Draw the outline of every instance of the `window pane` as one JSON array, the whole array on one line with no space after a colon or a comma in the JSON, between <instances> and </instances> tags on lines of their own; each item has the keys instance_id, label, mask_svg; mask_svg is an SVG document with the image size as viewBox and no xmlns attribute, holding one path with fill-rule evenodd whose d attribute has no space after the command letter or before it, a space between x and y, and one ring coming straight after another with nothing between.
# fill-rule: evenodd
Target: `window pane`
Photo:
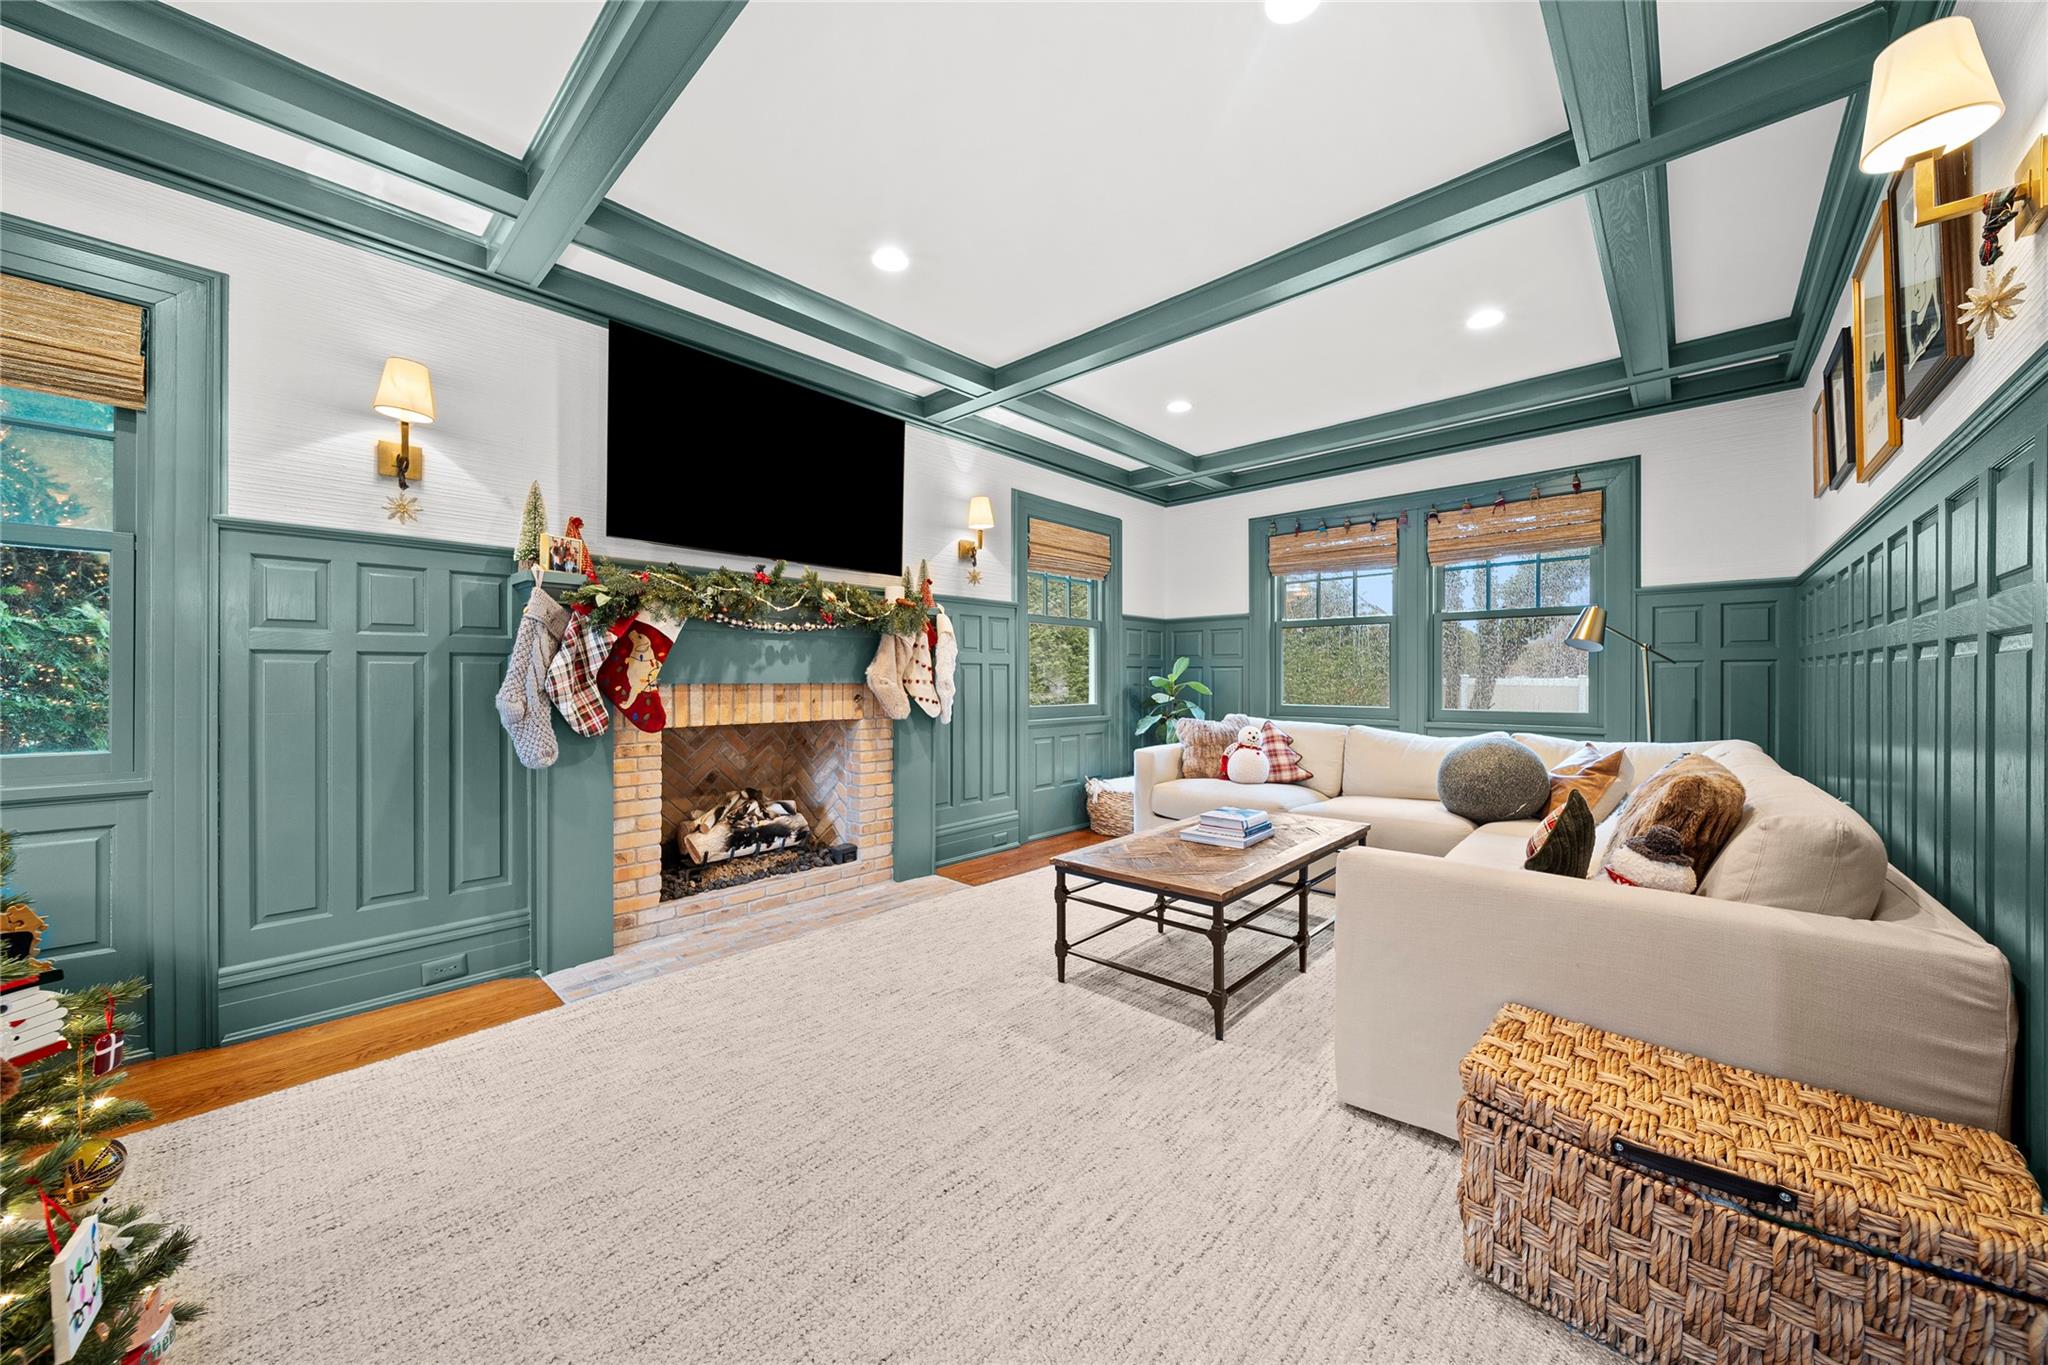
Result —
<instances>
[{"instance_id":1,"label":"window pane","mask_svg":"<svg viewBox=\"0 0 2048 1365\"><path fill-rule=\"evenodd\" d=\"M1092 605L1093 583L1089 580L1072 580L1070 584L1070 613L1073 617L1083 619L1092 619L1093 615Z\"/></svg>"},{"instance_id":2,"label":"window pane","mask_svg":"<svg viewBox=\"0 0 2048 1365\"><path fill-rule=\"evenodd\" d=\"M1358 574L1356 582L1356 615L1393 615L1393 574L1389 571Z\"/></svg>"},{"instance_id":3,"label":"window pane","mask_svg":"<svg viewBox=\"0 0 2048 1365\"><path fill-rule=\"evenodd\" d=\"M0 754L106 751L109 746L109 556L102 552L0 546Z\"/></svg>"},{"instance_id":4,"label":"window pane","mask_svg":"<svg viewBox=\"0 0 2048 1365\"><path fill-rule=\"evenodd\" d=\"M0 521L93 529L113 529L114 442L111 436L47 430L0 418L0 467L4 467L4 478L0 478ZM15 390L0 390L0 394L14 394Z\"/></svg>"},{"instance_id":5,"label":"window pane","mask_svg":"<svg viewBox=\"0 0 2048 1365\"><path fill-rule=\"evenodd\" d=\"M1073 705L1086 704L1093 701L1091 655L1095 630L1085 626L1030 623L1028 633L1028 684L1030 705Z\"/></svg>"},{"instance_id":6,"label":"window pane","mask_svg":"<svg viewBox=\"0 0 2048 1365\"><path fill-rule=\"evenodd\" d=\"M114 426L114 408L110 405L23 389L0 386L0 420L13 418L90 433L111 434Z\"/></svg>"},{"instance_id":7,"label":"window pane","mask_svg":"<svg viewBox=\"0 0 2048 1365\"><path fill-rule=\"evenodd\" d=\"M1324 618L1343 618L1353 615L1352 577L1348 574L1324 575L1320 581L1318 598L1319 602L1317 616Z\"/></svg>"},{"instance_id":8,"label":"window pane","mask_svg":"<svg viewBox=\"0 0 2048 1365\"><path fill-rule=\"evenodd\" d=\"M1288 704L1305 705L1384 707L1390 705L1390 625L1374 624L1292 627L1282 630L1282 698Z\"/></svg>"},{"instance_id":9,"label":"window pane","mask_svg":"<svg viewBox=\"0 0 2048 1365\"><path fill-rule=\"evenodd\" d=\"M1442 624L1443 707L1454 710L1583 713L1590 710L1587 654L1564 645L1574 617L1566 615L1485 620L1447 621Z\"/></svg>"},{"instance_id":10,"label":"window pane","mask_svg":"<svg viewBox=\"0 0 2048 1365\"><path fill-rule=\"evenodd\" d=\"M1491 590L1490 610L1506 610L1536 608L1537 565L1533 560L1507 564L1496 564L1490 568Z\"/></svg>"},{"instance_id":11,"label":"window pane","mask_svg":"<svg viewBox=\"0 0 2048 1365\"><path fill-rule=\"evenodd\" d=\"M1288 620L1313 619L1315 615L1315 575L1290 575L1283 581L1282 618Z\"/></svg>"},{"instance_id":12,"label":"window pane","mask_svg":"<svg viewBox=\"0 0 2048 1365\"><path fill-rule=\"evenodd\" d=\"M1443 610L1452 612L1482 610L1486 608L1485 587L1486 568L1482 565L1447 568L1442 571L1443 597Z\"/></svg>"},{"instance_id":13,"label":"window pane","mask_svg":"<svg viewBox=\"0 0 2048 1365\"><path fill-rule=\"evenodd\" d=\"M1545 562L1541 565L1541 606L1582 606L1590 603L1590 561L1587 557Z\"/></svg>"},{"instance_id":14,"label":"window pane","mask_svg":"<svg viewBox=\"0 0 2048 1365\"><path fill-rule=\"evenodd\" d=\"M1027 614L1045 614L1046 581L1044 575L1037 573L1028 573L1026 585L1026 602Z\"/></svg>"},{"instance_id":15,"label":"window pane","mask_svg":"<svg viewBox=\"0 0 2048 1365\"><path fill-rule=\"evenodd\" d=\"M1069 615L1068 604L1068 582L1062 577L1049 577L1046 581L1046 593L1045 614L1054 617L1065 617Z\"/></svg>"}]
</instances>

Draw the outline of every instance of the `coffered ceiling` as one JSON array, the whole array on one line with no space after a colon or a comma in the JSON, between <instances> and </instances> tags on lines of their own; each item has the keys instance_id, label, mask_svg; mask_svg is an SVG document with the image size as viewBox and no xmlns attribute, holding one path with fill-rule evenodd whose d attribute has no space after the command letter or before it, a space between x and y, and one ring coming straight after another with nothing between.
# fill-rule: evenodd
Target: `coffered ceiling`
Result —
<instances>
[{"instance_id":1,"label":"coffered ceiling","mask_svg":"<svg viewBox=\"0 0 2048 1365\"><path fill-rule=\"evenodd\" d=\"M1584 423L1791 387L1811 362L1876 186L1851 160L1871 58L1897 33L1946 11L1932 0L1866 4L1659 0L1324 4L1298 23L1271 23L1258 3L262 3L11 0L0 11L0 129L593 318L619 318L1141 497L1174 502ZM896 273L870 261L886 245L910 258Z\"/></svg>"}]
</instances>

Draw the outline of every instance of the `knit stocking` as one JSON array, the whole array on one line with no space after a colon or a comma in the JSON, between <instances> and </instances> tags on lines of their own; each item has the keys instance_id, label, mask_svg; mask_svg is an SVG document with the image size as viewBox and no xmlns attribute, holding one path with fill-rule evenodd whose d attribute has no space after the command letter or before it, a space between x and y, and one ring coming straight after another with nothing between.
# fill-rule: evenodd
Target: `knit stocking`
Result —
<instances>
[{"instance_id":1,"label":"knit stocking","mask_svg":"<svg viewBox=\"0 0 2048 1365\"><path fill-rule=\"evenodd\" d=\"M558 747L544 691L550 666L556 656L570 614L537 585L519 622L503 682L496 698L496 706L521 764L530 769L547 768L558 759Z\"/></svg>"}]
</instances>

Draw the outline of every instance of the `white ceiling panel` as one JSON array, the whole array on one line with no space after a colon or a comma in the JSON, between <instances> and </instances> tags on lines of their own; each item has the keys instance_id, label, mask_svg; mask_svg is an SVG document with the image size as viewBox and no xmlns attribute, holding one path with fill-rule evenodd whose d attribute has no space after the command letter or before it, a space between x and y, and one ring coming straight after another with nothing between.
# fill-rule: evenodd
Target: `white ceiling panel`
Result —
<instances>
[{"instance_id":1,"label":"white ceiling panel","mask_svg":"<svg viewBox=\"0 0 2048 1365\"><path fill-rule=\"evenodd\" d=\"M1859 6L1856 0L1660 0L1656 7L1662 85L1668 88L1795 35Z\"/></svg>"},{"instance_id":2,"label":"white ceiling panel","mask_svg":"<svg viewBox=\"0 0 2048 1365\"><path fill-rule=\"evenodd\" d=\"M1160 300L1566 129L1539 8L1530 0L1488 3L1325 5L1296 25L1270 24L1257 4L749 4L615 188L612 197L680 230L987 363L1003 363ZM882 243L901 245L913 262L901 275L875 271L868 257Z\"/></svg>"},{"instance_id":3,"label":"white ceiling panel","mask_svg":"<svg viewBox=\"0 0 2048 1365\"><path fill-rule=\"evenodd\" d=\"M1840 101L1669 163L1668 176L1675 333L1681 342L1790 315L1844 111Z\"/></svg>"},{"instance_id":4,"label":"white ceiling panel","mask_svg":"<svg viewBox=\"0 0 2048 1365\"><path fill-rule=\"evenodd\" d=\"M10 65L139 113L429 218L479 236L491 225L491 211L315 144L85 58L34 37L10 30L0 30L0 56Z\"/></svg>"},{"instance_id":5,"label":"white ceiling panel","mask_svg":"<svg viewBox=\"0 0 2048 1365\"><path fill-rule=\"evenodd\" d=\"M407 3L364 3L360 0L173 0L179 7L206 21L514 155L524 155L602 7L600 0L413 0Z\"/></svg>"},{"instance_id":6,"label":"white ceiling panel","mask_svg":"<svg viewBox=\"0 0 2048 1365\"><path fill-rule=\"evenodd\" d=\"M1210 453L1615 358L1618 351L1586 205L1572 198L1243 319L1057 386L1059 394L1194 453ZM1506 320L1486 332L1467 329L1466 318L1485 307L1500 309ZM1175 416L1165 406L1176 399L1189 402L1192 410Z\"/></svg>"},{"instance_id":7,"label":"white ceiling panel","mask_svg":"<svg viewBox=\"0 0 2048 1365\"><path fill-rule=\"evenodd\" d=\"M918 396L935 392L940 386L914 374L900 371L824 342L782 324L762 319L739 309L603 255L572 244L558 261L562 266L671 305L698 316Z\"/></svg>"}]
</instances>

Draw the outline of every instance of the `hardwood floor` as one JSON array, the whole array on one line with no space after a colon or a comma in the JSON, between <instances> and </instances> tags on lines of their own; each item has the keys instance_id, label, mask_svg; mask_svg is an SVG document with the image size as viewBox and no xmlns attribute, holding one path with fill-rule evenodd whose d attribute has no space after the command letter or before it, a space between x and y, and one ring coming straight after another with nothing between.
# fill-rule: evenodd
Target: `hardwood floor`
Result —
<instances>
[{"instance_id":1,"label":"hardwood floor","mask_svg":"<svg viewBox=\"0 0 2048 1365\"><path fill-rule=\"evenodd\" d=\"M1023 844L1014 849L960 862L938 869L938 875L968 885L980 885L1046 866L1053 856L1106 841L1107 837L1084 829Z\"/></svg>"},{"instance_id":2,"label":"hardwood floor","mask_svg":"<svg viewBox=\"0 0 2048 1365\"><path fill-rule=\"evenodd\" d=\"M535 976L485 982L426 998L243 1043L141 1062L130 1068L122 1093L150 1104L156 1118L138 1129L175 1121L374 1062L561 1005L555 990ZM1104 841L1104 837L1083 829L942 868L938 874L960 884L979 885L1046 866L1053 855Z\"/></svg>"}]
</instances>

